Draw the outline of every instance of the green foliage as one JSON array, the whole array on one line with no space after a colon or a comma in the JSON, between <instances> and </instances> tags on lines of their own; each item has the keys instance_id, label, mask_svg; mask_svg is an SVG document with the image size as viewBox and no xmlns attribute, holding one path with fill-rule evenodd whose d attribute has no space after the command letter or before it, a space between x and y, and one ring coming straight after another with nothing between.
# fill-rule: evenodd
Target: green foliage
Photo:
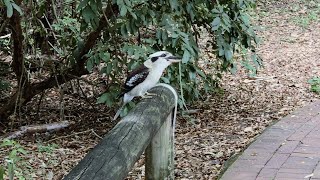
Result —
<instances>
[{"instance_id":1,"label":"green foliage","mask_svg":"<svg viewBox=\"0 0 320 180\"><path fill-rule=\"evenodd\" d=\"M13 11L15 10L21 15L23 14L21 8L16 4L15 3L13 0L2 0L0 3L0 5L3 4L6 6L7 11L6 15L8 16L6 17L11 17L13 15Z\"/></svg>"},{"instance_id":2,"label":"green foliage","mask_svg":"<svg viewBox=\"0 0 320 180\"><path fill-rule=\"evenodd\" d=\"M200 98L203 92L210 92L214 91L221 76L221 71L236 70L236 61L235 54L240 54L243 61L242 65L254 74L256 70L261 64L261 60L255 53L255 46L259 41L253 28L250 23L250 18L247 11L255 5L254 1L250 0L226 1L221 1L219 4L214 1L194 1L164 0L156 2L152 1L135 1L118 0L110 2L113 6L117 4L119 11L119 17L115 14L111 17L107 17L110 27L104 32L103 37L96 48L88 54L89 59L87 63L87 68L90 72L96 64L103 62L104 66L100 72L106 74L112 83L109 90L97 100L100 104L105 102L108 106L112 106L120 90L121 83L119 79L123 78L124 69L132 69L143 62L147 57L147 55L156 51L165 49L177 55L182 56L182 63L180 67L170 67L162 81L167 83L171 83L181 90L185 100L189 102ZM78 7L82 15L82 27L95 29L101 15L100 1L96 0L83 0ZM200 39L207 36L209 40L205 45L208 49L216 54L217 60L207 60L213 64L216 64L215 71L204 73L198 64L201 59L199 47L200 43ZM105 58L102 57L106 54Z\"/></svg>"},{"instance_id":3,"label":"green foliage","mask_svg":"<svg viewBox=\"0 0 320 180\"><path fill-rule=\"evenodd\" d=\"M51 154L57 147L58 149L58 145L56 144L49 144L47 145L40 144L36 145L38 146L38 151L41 152L45 152Z\"/></svg>"},{"instance_id":4,"label":"green foliage","mask_svg":"<svg viewBox=\"0 0 320 180\"><path fill-rule=\"evenodd\" d=\"M13 180L15 176L16 177L21 180L28 179L30 179L29 174L30 174L29 170L33 168L22 158L27 155L28 152L18 143L12 140L4 139L2 143L0 144L0 148L5 148L3 147L9 148L11 149L9 154L5 158L6 166L0 166L0 179L4 179L6 177L11 180Z\"/></svg>"},{"instance_id":5,"label":"green foliage","mask_svg":"<svg viewBox=\"0 0 320 180\"><path fill-rule=\"evenodd\" d=\"M90 32L98 29L101 22L107 21L101 36L96 45L84 56L88 59L85 63L88 72L95 71L97 65L101 67L99 71L105 75L108 83L108 90L98 99L98 103L104 103L111 107L117 101L125 75L148 58L149 54L161 50L166 50L182 57L182 64L169 67L161 81L172 84L179 90L181 94L179 104L181 108L187 102L191 102L202 97L204 93L215 92L224 71L236 72L238 63L254 75L262 60L255 54L255 47L259 40L255 34L255 30L250 23L249 10L255 7L255 0L236 0L204 1L196 0L190 1L176 0L144 1L114 0L105 1L97 0L89 0L73 1L69 0L50 5L50 6L44 1L36 1L26 4L27 9L31 9L32 13L25 16L33 17L23 19L26 41L33 47L35 40L30 40L36 31L48 39L52 36L55 43L49 44L57 58L63 59L56 71L63 74L64 70L73 66L80 55L80 51ZM3 0L6 4L8 14L12 15L10 8L19 11L12 0ZM210 52L216 56L211 58L200 52ZM40 20L40 17L46 17L47 21ZM44 24L49 20L50 26ZM206 71L202 70L205 66Z\"/></svg>"},{"instance_id":6,"label":"green foliage","mask_svg":"<svg viewBox=\"0 0 320 180\"><path fill-rule=\"evenodd\" d=\"M4 180L5 172L4 168L1 166L0 167L0 180Z\"/></svg>"},{"instance_id":7,"label":"green foliage","mask_svg":"<svg viewBox=\"0 0 320 180\"><path fill-rule=\"evenodd\" d=\"M311 23L316 21L317 20L318 20L317 14L314 13L316 12L310 12L310 14L308 16L296 17L293 19L294 23L304 28L310 27L309 26Z\"/></svg>"},{"instance_id":8,"label":"green foliage","mask_svg":"<svg viewBox=\"0 0 320 180\"><path fill-rule=\"evenodd\" d=\"M1 90L5 90L9 88L9 83L0 79L0 93L1 91Z\"/></svg>"},{"instance_id":9,"label":"green foliage","mask_svg":"<svg viewBox=\"0 0 320 180\"><path fill-rule=\"evenodd\" d=\"M299 4L295 4L293 8L292 7L292 11L296 12L297 11L301 11L301 9L306 12L301 15L302 16L296 16L292 18L293 22L297 25L302 27L303 28L308 28L310 24L314 22L318 22L320 18L319 16L320 14L320 1L318 0L314 0L316 1L303 1Z\"/></svg>"},{"instance_id":10,"label":"green foliage","mask_svg":"<svg viewBox=\"0 0 320 180\"><path fill-rule=\"evenodd\" d=\"M308 80L308 82L311 86L311 91L319 94L320 92L320 77L313 77L312 79Z\"/></svg>"},{"instance_id":11,"label":"green foliage","mask_svg":"<svg viewBox=\"0 0 320 180\"><path fill-rule=\"evenodd\" d=\"M1 39L0 37L0 51L7 53L11 52L10 51L10 38L5 38Z\"/></svg>"}]
</instances>

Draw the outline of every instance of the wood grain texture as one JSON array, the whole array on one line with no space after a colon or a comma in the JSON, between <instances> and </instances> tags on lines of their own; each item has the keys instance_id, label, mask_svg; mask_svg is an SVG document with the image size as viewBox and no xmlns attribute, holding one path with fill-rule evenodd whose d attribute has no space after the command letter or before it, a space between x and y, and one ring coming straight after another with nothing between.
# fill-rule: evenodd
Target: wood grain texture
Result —
<instances>
[{"instance_id":1,"label":"wood grain texture","mask_svg":"<svg viewBox=\"0 0 320 180\"><path fill-rule=\"evenodd\" d=\"M160 129L154 137L150 143L145 151L145 180L174 180L174 146L173 135L172 116L172 112L167 118Z\"/></svg>"},{"instance_id":2,"label":"wood grain texture","mask_svg":"<svg viewBox=\"0 0 320 180\"><path fill-rule=\"evenodd\" d=\"M64 179L69 180L81 179L82 180L120 180L125 178L130 170L149 144L152 138L153 138L169 115L174 107L174 94L168 89L160 86L151 89L149 92L158 95L148 99L144 99L138 103L136 107L130 111L128 115L121 120L101 141L98 145L87 154L84 158Z\"/></svg>"}]
</instances>

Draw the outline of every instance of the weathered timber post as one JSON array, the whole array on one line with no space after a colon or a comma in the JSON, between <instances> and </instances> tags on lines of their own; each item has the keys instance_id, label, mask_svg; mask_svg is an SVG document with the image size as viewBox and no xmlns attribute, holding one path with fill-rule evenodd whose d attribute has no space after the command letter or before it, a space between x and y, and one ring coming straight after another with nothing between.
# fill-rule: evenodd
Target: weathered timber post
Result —
<instances>
[{"instance_id":1,"label":"weathered timber post","mask_svg":"<svg viewBox=\"0 0 320 180\"><path fill-rule=\"evenodd\" d=\"M147 180L170 180L174 179L174 141L173 132L174 130L172 124L172 113L170 113L166 120L160 129L157 133L153 138L151 142L147 148L145 152L146 161L145 170Z\"/></svg>"},{"instance_id":2,"label":"weathered timber post","mask_svg":"<svg viewBox=\"0 0 320 180\"><path fill-rule=\"evenodd\" d=\"M67 180L121 180L125 178L135 163L149 144L160 128L163 129L171 124L168 119L169 114L171 113L175 105L175 97L171 90L165 87L158 86L151 89L149 92L158 95L151 98L141 100L134 109L131 110L128 115L121 120L100 142L96 147L94 147L64 179ZM166 120L167 125L163 125ZM161 136L161 132L157 135Z\"/></svg>"}]
</instances>

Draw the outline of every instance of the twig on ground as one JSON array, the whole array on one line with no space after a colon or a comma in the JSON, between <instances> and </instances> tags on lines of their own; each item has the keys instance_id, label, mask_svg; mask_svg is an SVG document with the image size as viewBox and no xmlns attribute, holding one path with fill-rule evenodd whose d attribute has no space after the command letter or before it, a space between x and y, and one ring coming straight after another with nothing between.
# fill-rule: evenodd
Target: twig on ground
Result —
<instances>
[{"instance_id":1,"label":"twig on ground","mask_svg":"<svg viewBox=\"0 0 320 180\"><path fill-rule=\"evenodd\" d=\"M92 133L100 139L104 139L96 133L93 129L91 129Z\"/></svg>"},{"instance_id":2,"label":"twig on ground","mask_svg":"<svg viewBox=\"0 0 320 180\"><path fill-rule=\"evenodd\" d=\"M90 104L89 105L93 108L93 110L97 112L97 110L94 105L90 102L89 98L87 97L80 84L79 79L75 79L77 80L78 89L79 88L83 95L86 102ZM79 94L80 96L80 93Z\"/></svg>"},{"instance_id":3,"label":"twig on ground","mask_svg":"<svg viewBox=\"0 0 320 180\"><path fill-rule=\"evenodd\" d=\"M40 96L39 101L37 107L36 116L39 117L40 107L41 103L45 93L45 91L43 91Z\"/></svg>"},{"instance_id":4,"label":"twig on ground","mask_svg":"<svg viewBox=\"0 0 320 180\"><path fill-rule=\"evenodd\" d=\"M47 141L47 143L61 139L69 137L76 135L82 134L90 132L93 132L91 130L93 129L89 129L89 130L79 132L71 134L65 136L61 136Z\"/></svg>"}]
</instances>

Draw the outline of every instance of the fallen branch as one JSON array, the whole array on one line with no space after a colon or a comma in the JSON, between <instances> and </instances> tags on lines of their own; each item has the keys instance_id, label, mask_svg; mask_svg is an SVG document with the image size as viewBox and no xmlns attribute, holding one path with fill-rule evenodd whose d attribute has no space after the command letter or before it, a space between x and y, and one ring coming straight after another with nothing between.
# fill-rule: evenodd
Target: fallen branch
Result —
<instances>
[{"instance_id":1,"label":"fallen branch","mask_svg":"<svg viewBox=\"0 0 320 180\"><path fill-rule=\"evenodd\" d=\"M6 34L8 35L0 36L0 39L3 39L11 37L11 34Z\"/></svg>"},{"instance_id":2,"label":"fallen branch","mask_svg":"<svg viewBox=\"0 0 320 180\"><path fill-rule=\"evenodd\" d=\"M26 134L30 134L44 132L53 131L57 131L64 128L68 127L70 124L71 123L67 121L63 121L61 122L53 123L41 125L34 125L26 126L22 126L19 131L13 132L8 135L0 138L3 139L15 139L22 136Z\"/></svg>"}]
</instances>

